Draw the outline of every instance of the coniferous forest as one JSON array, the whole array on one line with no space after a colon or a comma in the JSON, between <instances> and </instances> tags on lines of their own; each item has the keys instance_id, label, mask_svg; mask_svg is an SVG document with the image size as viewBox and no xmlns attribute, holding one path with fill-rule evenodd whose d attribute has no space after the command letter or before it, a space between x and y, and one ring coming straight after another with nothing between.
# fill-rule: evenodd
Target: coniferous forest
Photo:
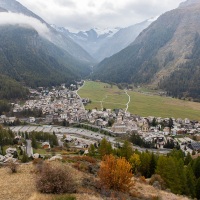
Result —
<instances>
[{"instance_id":1,"label":"coniferous forest","mask_svg":"<svg viewBox=\"0 0 200 200\"><path fill-rule=\"evenodd\" d=\"M179 70L174 71L170 76L160 83L161 88L166 90L170 96L178 97L179 98L184 97L189 98L187 97L192 97L194 101L200 101L200 56L199 58L200 52L200 37L198 33L197 32L194 43L195 44L192 51L192 54L186 57L187 60L186 63L180 65L178 69Z\"/></svg>"}]
</instances>

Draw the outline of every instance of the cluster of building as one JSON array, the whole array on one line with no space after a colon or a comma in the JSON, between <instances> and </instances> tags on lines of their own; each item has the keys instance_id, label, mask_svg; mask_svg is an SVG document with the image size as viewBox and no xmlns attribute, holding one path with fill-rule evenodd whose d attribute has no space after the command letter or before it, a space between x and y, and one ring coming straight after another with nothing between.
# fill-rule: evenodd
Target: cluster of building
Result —
<instances>
[{"instance_id":1,"label":"cluster of building","mask_svg":"<svg viewBox=\"0 0 200 200\"><path fill-rule=\"evenodd\" d=\"M118 110L112 111L108 109L104 111L99 111L95 109L94 109L89 113L88 114L88 120L90 124L93 124L102 128L104 128L108 126L109 120L113 119L114 120L114 124L112 126L110 130L115 133L122 134L129 133L133 131L138 131L138 133L145 133L147 136L147 133L156 133L164 135L169 135L169 134L173 135L187 133L192 134L199 133L200 131L200 122L198 121L191 121L188 119L182 119L154 117L153 116L145 117L136 116L122 110ZM167 125L169 124L169 120L172 120L172 126L171 128ZM156 125L152 126L153 120Z\"/></svg>"},{"instance_id":2,"label":"cluster of building","mask_svg":"<svg viewBox=\"0 0 200 200\"><path fill-rule=\"evenodd\" d=\"M81 101L87 102L87 99L82 100L75 91L70 90L65 88L65 86L61 86L63 87L58 89L54 88L51 90L43 89L39 92L36 90L31 90L31 99L26 101L24 105L14 104L13 113L18 113L24 111L40 111L42 116L43 116L43 123L48 123L46 124L52 123L56 121L61 123L64 119L65 120L70 123L76 123L80 121L84 121L87 120L87 112L84 108L83 102ZM28 121L28 122L33 123L37 120L36 119L35 117L30 117Z\"/></svg>"},{"instance_id":3,"label":"cluster of building","mask_svg":"<svg viewBox=\"0 0 200 200\"><path fill-rule=\"evenodd\" d=\"M108 132L112 135L117 136L137 132L145 141L150 142L156 142L161 149L167 141L167 136L170 135L184 134L187 133L195 135L195 134L200 133L200 122L196 121L192 121L186 118L186 119L165 118L149 116L150 117L143 117L131 114L120 109L113 110L109 109L101 110L93 109L89 111L85 110L84 105L91 101L88 99L81 99L76 90L75 85L71 85L68 90L63 84L60 88L53 88L50 90L42 88L39 90L30 90L31 94L30 99L26 101L24 105L14 104L13 107L13 113L19 113L23 111L30 111L37 110L41 111L43 121L41 122L44 124L54 124L54 122L62 122L64 121L70 124L78 123L79 124L86 124L92 127L98 128L100 130L104 130ZM6 116L0 116L0 123L6 120L12 122L16 119L14 118L6 118ZM31 116L28 120L29 123L33 123L37 122L37 118ZM172 123L170 128L169 123Z\"/></svg>"},{"instance_id":4,"label":"cluster of building","mask_svg":"<svg viewBox=\"0 0 200 200\"><path fill-rule=\"evenodd\" d=\"M84 105L88 103L90 99L81 99L77 92L67 88L63 85L58 89L54 88L50 90L42 88L40 88L40 91L36 90L30 90L31 93L30 100L27 100L24 105L14 104L13 107L13 113L16 113L28 110L26 111L40 110L44 120L43 123L52 123L55 121L61 122L64 120L70 124L77 123L84 123L86 122L92 125L109 131L118 135L129 133L133 131L138 131L139 134L148 133L152 134L153 133L165 135L171 134L174 135L178 134L187 133L194 134L200 132L200 123L197 121L191 121L188 119L182 119L154 117L152 116L146 117L142 117L130 114L130 113L120 109L115 109L113 112L111 109L101 110L93 109L89 112L90 111L85 110ZM8 118L5 116L1 116L0 121L8 121L12 122L16 119L14 117ZM34 123L36 121L36 117L30 117L29 120L30 123ZM167 125L171 119L173 123L173 127L169 128ZM154 119L157 125L151 126ZM72 84L71 88L75 87ZM109 129L108 127L112 125ZM148 138L150 137L148 134Z\"/></svg>"}]
</instances>

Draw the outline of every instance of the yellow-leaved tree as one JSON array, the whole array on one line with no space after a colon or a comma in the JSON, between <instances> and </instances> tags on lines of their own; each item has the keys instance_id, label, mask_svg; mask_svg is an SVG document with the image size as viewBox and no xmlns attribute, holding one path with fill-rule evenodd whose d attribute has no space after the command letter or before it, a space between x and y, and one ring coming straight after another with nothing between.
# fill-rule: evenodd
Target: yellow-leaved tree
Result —
<instances>
[{"instance_id":1,"label":"yellow-leaved tree","mask_svg":"<svg viewBox=\"0 0 200 200\"><path fill-rule=\"evenodd\" d=\"M133 173L137 173L139 168L141 164L140 156L139 155L134 153L130 158L129 161L132 166L132 169Z\"/></svg>"},{"instance_id":2,"label":"yellow-leaved tree","mask_svg":"<svg viewBox=\"0 0 200 200\"><path fill-rule=\"evenodd\" d=\"M100 167L99 174L100 181L103 186L109 189L113 189L119 191L124 191L122 192L128 191L133 184L132 180L131 180L133 176L131 170L132 167L130 163L124 158L116 158L112 155L108 155L104 156Z\"/></svg>"}]
</instances>

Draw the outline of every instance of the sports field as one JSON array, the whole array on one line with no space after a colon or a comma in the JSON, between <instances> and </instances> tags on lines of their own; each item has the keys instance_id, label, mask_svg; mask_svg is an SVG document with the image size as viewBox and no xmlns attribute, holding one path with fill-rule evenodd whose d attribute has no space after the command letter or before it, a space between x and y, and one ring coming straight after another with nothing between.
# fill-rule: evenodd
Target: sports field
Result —
<instances>
[{"instance_id":1,"label":"sports field","mask_svg":"<svg viewBox=\"0 0 200 200\"><path fill-rule=\"evenodd\" d=\"M130 91L126 92L117 88L119 87L114 86L104 83L98 82L86 81L84 85L77 93L83 98L88 98L93 102L87 105L85 109L91 109L96 108L100 109L105 108L115 109L113 108L120 108L124 109L128 108L128 111L133 114L137 114L141 116L147 116L166 117L183 118L188 118L192 120L200 120L200 103L185 101L172 98L168 97L164 97L142 93ZM129 95L130 97L130 103L127 102L129 101ZM127 108L127 103L129 104Z\"/></svg>"}]
</instances>

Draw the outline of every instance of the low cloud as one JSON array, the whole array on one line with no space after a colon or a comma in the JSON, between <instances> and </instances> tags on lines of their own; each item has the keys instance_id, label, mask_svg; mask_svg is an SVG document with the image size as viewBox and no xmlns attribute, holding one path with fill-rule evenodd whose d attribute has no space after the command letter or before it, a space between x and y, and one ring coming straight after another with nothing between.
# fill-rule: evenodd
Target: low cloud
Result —
<instances>
[{"instance_id":1,"label":"low cloud","mask_svg":"<svg viewBox=\"0 0 200 200\"><path fill-rule=\"evenodd\" d=\"M58 0L55 2L59 5L66 7L71 7L75 8L76 6L76 5L73 1L69 0Z\"/></svg>"},{"instance_id":2,"label":"low cloud","mask_svg":"<svg viewBox=\"0 0 200 200\"><path fill-rule=\"evenodd\" d=\"M38 20L34 18L26 16L22 14L12 13L8 12L2 13L0 11L0 26L9 25L18 25L23 27L32 28L37 31L37 32L39 35L48 39L50 39L49 36L50 32L47 26Z\"/></svg>"},{"instance_id":3,"label":"low cloud","mask_svg":"<svg viewBox=\"0 0 200 200\"><path fill-rule=\"evenodd\" d=\"M41 17L46 21L51 24L55 24L58 26L63 26L71 30L87 30L93 27L105 28L110 27L126 27L140 22L153 17L160 15L165 12L175 8L182 2L186 0L148 0L96 0L50 0L46 1L36 0L17 0L29 9Z\"/></svg>"}]
</instances>

